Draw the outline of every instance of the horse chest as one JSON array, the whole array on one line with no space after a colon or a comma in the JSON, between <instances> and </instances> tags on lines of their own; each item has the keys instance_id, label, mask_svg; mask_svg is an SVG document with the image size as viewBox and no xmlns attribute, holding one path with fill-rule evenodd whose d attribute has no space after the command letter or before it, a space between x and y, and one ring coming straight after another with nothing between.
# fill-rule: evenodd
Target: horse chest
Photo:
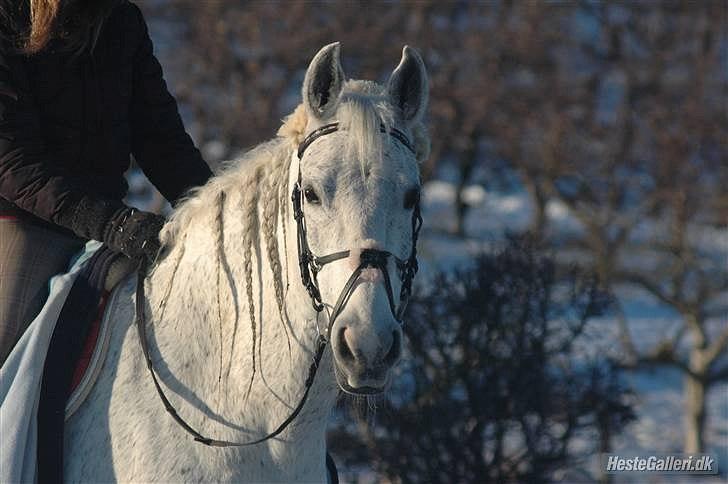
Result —
<instances>
[{"instance_id":1,"label":"horse chest","mask_svg":"<svg viewBox=\"0 0 728 484\"><path fill-rule=\"evenodd\" d=\"M208 447L195 442L174 423L157 397L139 349L139 341L133 325L133 311L129 310L134 287L130 284L120 289L124 294L117 296L108 310L114 322L108 355L93 391L67 423L65 442L65 480L77 482L282 482L326 482L323 436L319 445L292 446L256 446L243 449L227 449ZM198 424L206 420L208 416L198 415L193 423ZM179 409L189 415L194 413L186 404Z\"/></svg>"}]
</instances>

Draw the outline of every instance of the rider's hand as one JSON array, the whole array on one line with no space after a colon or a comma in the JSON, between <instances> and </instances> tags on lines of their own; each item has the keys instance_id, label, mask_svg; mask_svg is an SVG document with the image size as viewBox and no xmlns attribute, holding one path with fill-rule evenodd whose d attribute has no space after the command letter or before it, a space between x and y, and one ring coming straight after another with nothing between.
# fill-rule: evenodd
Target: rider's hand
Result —
<instances>
[{"instance_id":1,"label":"rider's hand","mask_svg":"<svg viewBox=\"0 0 728 484\"><path fill-rule=\"evenodd\" d=\"M145 256L149 262L153 262L160 248L159 233L165 221L164 217L151 213L141 211L131 208L126 208L117 213L107 224L104 236L104 241L110 248L120 251L130 258L135 259Z\"/></svg>"},{"instance_id":2,"label":"rider's hand","mask_svg":"<svg viewBox=\"0 0 728 484\"><path fill-rule=\"evenodd\" d=\"M84 238L102 241L113 250L120 252L133 259L145 257L151 262L154 260L160 247L159 233L166 219L158 215L131 208L117 202L89 197L85 197L71 210L59 216L59 223Z\"/></svg>"}]
</instances>

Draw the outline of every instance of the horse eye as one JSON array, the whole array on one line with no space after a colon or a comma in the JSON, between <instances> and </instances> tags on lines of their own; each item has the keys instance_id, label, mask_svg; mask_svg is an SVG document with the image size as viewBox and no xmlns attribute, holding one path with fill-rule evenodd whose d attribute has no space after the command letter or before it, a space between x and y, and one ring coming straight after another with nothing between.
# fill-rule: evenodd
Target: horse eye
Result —
<instances>
[{"instance_id":1,"label":"horse eye","mask_svg":"<svg viewBox=\"0 0 728 484\"><path fill-rule=\"evenodd\" d=\"M309 186L308 186L304 188L304 195L307 202L311 204L320 204L320 200L317 194L313 188Z\"/></svg>"},{"instance_id":2,"label":"horse eye","mask_svg":"<svg viewBox=\"0 0 728 484\"><path fill-rule=\"evenodd\" d=\"M408 210L413 208L419 200L420 196L420 192L419 188L413 188L408 190L405 194L404 199L404 208Z\"/></svg>"}]
</instances>

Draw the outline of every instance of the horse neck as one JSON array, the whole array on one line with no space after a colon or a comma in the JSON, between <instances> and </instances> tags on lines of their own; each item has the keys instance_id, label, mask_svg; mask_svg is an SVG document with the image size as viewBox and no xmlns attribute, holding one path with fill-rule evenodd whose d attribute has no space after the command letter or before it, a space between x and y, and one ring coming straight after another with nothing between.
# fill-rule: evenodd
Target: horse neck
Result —
<instances>
[{"instance_id":1,"label":"horse neck","mask_svg":"<svg viewBox=\"0 0 728 484\"><path fill-rule=\"evenodd\" d=\"M257 438L274 429L288 416L300 400L313 355L315 337L314 314L298 274L295 233L296 227L289 210L283 224L279 221L277 238L283 257L284 284L288 287L286 295L287 321L282 321L275 299L273 279L268 263L264 238L253 245L252 273L256 347L253 351L253 326L245 282L243 232L239 219L239 200L229 194L225 201L223 238L218 239L214 220L195 217L170 253L151 274L148 280L152 328L150 332L173 379L181 382L176 390L183 396L180 413L192 412L200 422L199 412L205 414L203 434L221 439L245 441ZM337 394L330 355L327 350L303 410L279 438L267 442L267 450L274 459L289 466L308 465L306 455L323 453L326 421ZM222 258L216 257L222 240Z\"/></svg>"}]
</instances>

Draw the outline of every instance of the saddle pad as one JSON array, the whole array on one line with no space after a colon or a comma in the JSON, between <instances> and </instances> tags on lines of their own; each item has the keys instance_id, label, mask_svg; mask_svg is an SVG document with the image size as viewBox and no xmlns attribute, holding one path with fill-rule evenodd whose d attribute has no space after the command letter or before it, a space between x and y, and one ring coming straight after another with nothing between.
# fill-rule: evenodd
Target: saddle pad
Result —
<instances>
[{"instance_id":1,"label":"saddle pad","mask_svg":"<svg viewBox=\"0 0 728 484\"><path fill-rule=\"evenodd\" d=\"M53 332L60 313L77 275L101 244L91 240L72 263L67 273L54 276L49 283L49 297L40 312L23 334L0 369L0 441L0 482L37 482L37 415L44 364Z\"/></svg>"},{"instance_id":2,"label":"saddle pad","mask_svg":"<svg viewBox=\"0 0 728 484\"><path fill-rule=\"evenodd\" d=\"M70 389L70 394L65 407L65 420L68 420L84 401L92 389L105 360L111 333L109 319L105 317L105 311L109 297L109 293L104 291L98 304L97 315L90 328L80 356L75 366Z\"/></svg>"},{"instance_id":3,"label":"saddle pad","mask_svg":"<svg viewBox=\"0 0 728 484\"><path fill-rule=\"evenodd\" d=\"M63 469L63 440L66 409L77 361L82 355L89 329L99 314L99 307L91 302L100 300L104 292L105 281L111 267L119 258L123 257L102 245L84 265L73 283L56 323L45 360L38 407L37 424L37 482L61 482Z\"/></svg>"}]
</instances>

